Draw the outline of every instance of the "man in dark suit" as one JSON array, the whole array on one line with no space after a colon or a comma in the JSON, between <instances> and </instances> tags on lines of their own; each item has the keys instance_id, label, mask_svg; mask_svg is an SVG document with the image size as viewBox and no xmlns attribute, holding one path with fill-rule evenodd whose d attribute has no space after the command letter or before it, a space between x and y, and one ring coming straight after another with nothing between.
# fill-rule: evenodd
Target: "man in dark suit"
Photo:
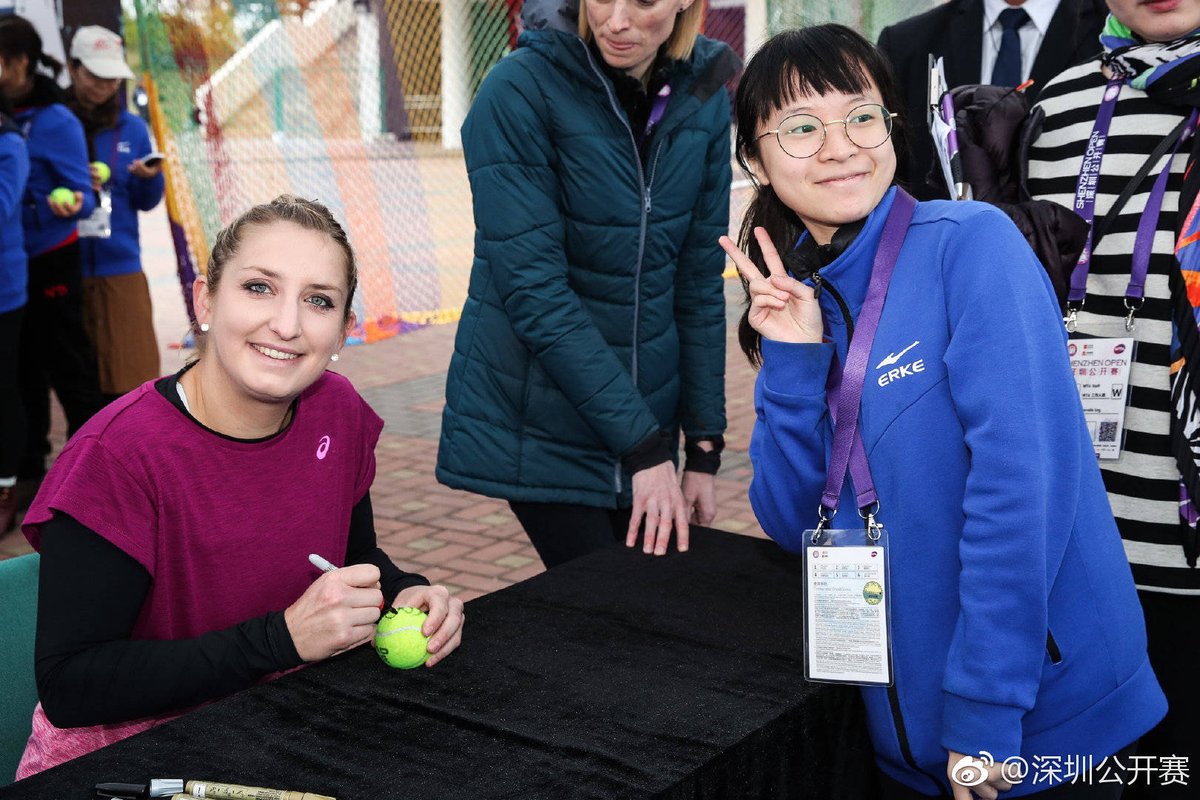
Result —
<instances>
[{"instance_id":1,"label":"man in dark suit","mask_svg":"<svg viewBox=\"0 0 1200 800\"><path fill-rule=\"evenodd\" d=\"M1032 104L1042 86L1065 69L1100 53L1099 35L1108 13L1104 0L1059 0L1042 32L1036 31L1027 15L1005 11L1033 5L1022 0L950 0L943 5L885 28L879 37L879 47L891 61L906 102L903 121L909 126L912 155L910 178L915 194L920 200L948 196L943 186L940 193L925 183L933 162L933 145L928 125L928 55L943 56L948 86L993 82L994 70L1005 57L1003 35L1014 35L1024 39L1026 69L1020 72L1035 81L1026 91ZM1026 29L1022 34L1000 32L1002 18L1013 15L1019 16L1018 24ZM988 16L995 20L991 29L985 29L985 4L1005 9L996 20L998 8L989 8ZM1049 15L1041 0L1042 8L1029 10Z\"/></svg>"}]
</instances>

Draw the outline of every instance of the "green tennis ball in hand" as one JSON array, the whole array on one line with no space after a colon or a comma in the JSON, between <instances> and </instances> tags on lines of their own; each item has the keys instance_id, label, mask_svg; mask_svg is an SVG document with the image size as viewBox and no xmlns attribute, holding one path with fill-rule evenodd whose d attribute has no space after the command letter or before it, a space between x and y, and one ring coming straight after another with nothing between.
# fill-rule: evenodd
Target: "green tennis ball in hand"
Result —
<instances>
[{"instance_id":1,"label":"green tennis ball in hand","mask_svg":"<svg viewBox=\"0 0 1200 800\"><path fill-rule=\"evenodd\" d=\"M111 168L105 163L100 161L96 161L91 164L96 169L100 185L108 182L111 176Z\"/></svg>"},{"instance_id":2,"label":"green tennis ball in hand","mask_svg":"<svg viewBox=\"0 0 1200 800\"><path fill-rule=\"evenodd\" d=\"M397 609L389 609L378 623L374 641L374 646L378 655L385 663L394 668L411 669L424 664L428 657L428 639L421 630L428 615L418 609L409 607L404 607Z\"/></svg>"},{"instance_id":3,"label":"green tennis ball in hand","mask_svg":"<svg viewBox=\"0 0 1200 800\"><path fill-rule=\"evenodd\" d=\"M56 203L62 205L70 205L75 203L75 194L71 189L61 186L56 188L50 193L49 198Z\"/></svg>"}]
</instances>

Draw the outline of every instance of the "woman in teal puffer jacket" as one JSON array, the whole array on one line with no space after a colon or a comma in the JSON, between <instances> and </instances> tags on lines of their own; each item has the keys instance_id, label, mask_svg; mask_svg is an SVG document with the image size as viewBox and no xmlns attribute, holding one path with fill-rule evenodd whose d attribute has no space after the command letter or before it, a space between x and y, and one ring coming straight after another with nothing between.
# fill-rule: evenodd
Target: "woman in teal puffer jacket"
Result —
<instances>
[{"instance_id":1,"label":"woman in teal puffer jacket","mask_svg":"<svg viewBox=\"0 0 1200 800\"><path fill-rule=\"evenodd\" d=\"M645 516L644 551L665 554L673 527L680 551L687 548L687 522L710 523L715 513L713 482L725 430L723 255L716 241L728 228L730 179L729 97L724 86L740 66L728 46L697 35L702 9L690 0L583 0L527 0L519 48L499 63L486 78L463 127L463 142L474 202L475 259L448 377L437 473L441 483L507 499L548 567L622 539L632 547ZM674 464L680 427L686 438L687 462L680 489Z\"/></svg>"}]
</instances>

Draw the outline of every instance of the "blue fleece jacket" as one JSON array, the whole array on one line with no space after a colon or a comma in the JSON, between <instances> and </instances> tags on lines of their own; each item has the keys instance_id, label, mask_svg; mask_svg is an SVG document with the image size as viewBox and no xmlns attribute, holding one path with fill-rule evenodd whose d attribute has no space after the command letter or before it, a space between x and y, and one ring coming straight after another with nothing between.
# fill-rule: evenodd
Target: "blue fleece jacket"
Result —
<instances>
[{"instance_id":1,"label":"blue fleece jacket","mask_svg":"<svg viewBox=\"0 0 1200 800\"><path fill-rule=\"evenodd\" d=\"M20 134L14 130L0 133L0 315L24 306L27 300L27 259L24 247L24 238L21 220L21 199L29 172L29 161L24 141Z\"/></svg>"},{"instance_id":2,"label":"blue fleece jacket","mask_svg":"<svg viewBox=\"0 0 1200 800\"><path fill-rule=\"evenodd\" d=\"M107 238L81 238L84 277L107 277L141 271L138 212L151 210L161 201L164 191L164 180L162 172L150 179L139 178L128 172L131 164L152 151L146 123L134 115L122 110L115 128L98 131L93 138L94 159L110 165L111 177L106 187L112 194L111 236Z\"/></svg>"},{"instance_id":3,"label":"blue fleece jacket","mask_svg":"<svg viewBox=\"0 0 1200 800\"><path fill-rule=\"evenodd\" d=\"M86 141L81 123L64 105L54 103L18 109L13 116L25 134L30 163L30 172L23 200L23 219L26 252L31 257L43 254L67 242L75 233L78 220L90 215L95 207L95 197L91 188ZM83 193L82 208L72 218L59 218L51 211L47 201L50 193L59 186Z\"/></svg>"},{"instance_id":4,"label":"blue fleece jacket","mask_svg":"<svg viewBox=\"0 0 1200 800\"><path fill-rule=\"evenodd\" d=\"M890 543L895 687L863 689L879 767L896 779L926 794L946 789L947 752L990 752L998 762L1009 757L1111 755L1150 729L1165 713L1166 703L1147 659L1143 616L1088 436L1066 353L1066 337L1049 282L1020 233L1001 212L982 203L919 203L894 273L868 364L860 426ZM835 295L858 317L885 218L895 195L891 189L847 251L820 272L828 286L819 298L831 342L822 344L763 343L763 365L755 391L757 418L750 449L754 470L750 499L764 530L788 550L801 551L803 530L814 527L832 438L825 389L835 348L844 364L848 327ZM833 527L861 525L848 478ZM1019 796L1048 788L1031 777L1006 796Z\"/></svg>"}]
</instances>

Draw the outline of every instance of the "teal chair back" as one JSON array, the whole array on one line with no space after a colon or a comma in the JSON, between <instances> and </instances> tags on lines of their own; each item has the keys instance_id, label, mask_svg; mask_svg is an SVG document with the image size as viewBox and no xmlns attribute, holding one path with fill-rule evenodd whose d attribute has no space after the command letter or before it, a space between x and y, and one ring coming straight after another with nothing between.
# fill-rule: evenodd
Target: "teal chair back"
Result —
<instances>
[{"instance_id":1,"label":"teal chair back","mask_svg":"<svg viewBox=\"0 0 1200 800\"><path fill-rule=\"evenodd\" d=\"M32 714L37 702L37 692L34 674L34 641L36 618L39 555L32 554L0 561L0 684L3 688L0 692L0 786L11 783L30 734Z\"/></svg>"}]
</instances>

